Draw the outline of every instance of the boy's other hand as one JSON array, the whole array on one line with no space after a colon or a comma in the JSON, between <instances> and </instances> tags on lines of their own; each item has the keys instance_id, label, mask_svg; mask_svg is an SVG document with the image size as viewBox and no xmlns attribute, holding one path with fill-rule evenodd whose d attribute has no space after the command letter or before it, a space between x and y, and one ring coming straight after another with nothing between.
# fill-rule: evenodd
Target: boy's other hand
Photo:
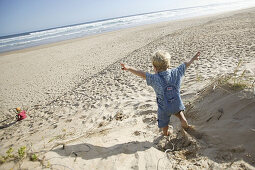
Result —
<instances>
[{"instance_id":1,"label":"boy's other hand","mask_svg":"<svg viewBox=\"0 0 255 170\"><path fill-rule=\"evenodd\" d=\"M134 68L128 66L122 63L120 63L121 65L121 69L127 71L129 71L134 74L138 76L144 78L142 79L146 79L146 73L140 70L138 70Z\"/></svg>"},{"instance_id":2,"label":"boy's other hand","mask_svg":"<svg viewBox=\"0 0 255 170\"><path fill-rule=\"evenodd\" d=\"M128 70L128 68L129 67L125 66L125 64L121 63L121 69L124 70Z\"/></svg>"}]
</instances>

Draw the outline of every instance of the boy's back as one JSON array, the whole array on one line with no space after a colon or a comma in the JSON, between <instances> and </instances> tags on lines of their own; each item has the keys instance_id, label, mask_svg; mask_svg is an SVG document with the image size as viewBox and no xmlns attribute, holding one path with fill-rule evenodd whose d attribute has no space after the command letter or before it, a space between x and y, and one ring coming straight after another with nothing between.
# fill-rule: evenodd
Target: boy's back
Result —
<instances>
[{"instance_id":1,"label":"boy's back","mask_svg":"<svg viewBox=\"0 0 255 170\"><path fill-rule=\"evenodd\" d=\"M147 85L152 86L156 94L158 107L158 111L170 116L170 114L174 114L182 110L186 110L181 100L180 95L180 91L181 79L184 75L186 68L185 64L183 63L178 67L173 69L169 69L165 71L160 72L156 74L154 74L146 73L146 77Z\"/></svg>"}]
</instances>

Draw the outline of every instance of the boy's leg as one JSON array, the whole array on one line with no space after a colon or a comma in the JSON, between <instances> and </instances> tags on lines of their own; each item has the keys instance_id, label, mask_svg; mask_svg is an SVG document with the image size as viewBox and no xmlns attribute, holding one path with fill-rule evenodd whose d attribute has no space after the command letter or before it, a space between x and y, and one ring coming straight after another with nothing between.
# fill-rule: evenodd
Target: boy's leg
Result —
<instances>
[{"instance_id":1,"label":"boy's leg","mask_svg":"<svg viewBox=\"0 0 255 170\"><path fill-rule=\"evenodd\" d=\"M170 116L165 113L158 112L158 127L162 129L164 137L165 136L169 136L168 127L168 125L170 121Z\"/></svg>"},{"instance_id":2,"label":"boy's leg","mask_svg":"<svg viewBox=\"0 0 255 170\"><path fill-rule=\"evenodd\" d=\"M164 136L169 136L168 128L168 124L167 126L162 128Z\"/></svg>"},{"instance_id":3,"label":"boy's leg","mask_svg":"<svg viewBox=\"0 0 255 170\"><path fill-rule=\"evenodd\" d=\"M183 113L183 111L178 112L180 113L174 114L174 115L180 119L181 125L184 129L190 128L189 127L188 123Z\"/></svg>"}]
</instances>

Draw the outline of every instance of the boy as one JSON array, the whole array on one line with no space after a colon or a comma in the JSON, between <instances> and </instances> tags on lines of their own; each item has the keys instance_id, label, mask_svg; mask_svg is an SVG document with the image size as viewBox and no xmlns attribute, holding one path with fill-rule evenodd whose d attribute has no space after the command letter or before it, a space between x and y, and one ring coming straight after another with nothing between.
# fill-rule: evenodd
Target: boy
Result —
<instances>
[{"instance_id":1,"label":"boy","mask_svg":"<svg viewBox=\"0 0 255 170\"><path fill-rule=\"evenodd\" d=\"M158 117L158 127L163 129L164 136L169 136L168 127L169 121L172 114L176 116L180 119L181 125L185 130L190 128L186 119L183 113L185 108L181 99L180 94L180 90L181 78L183 77L186 70L193 62L193 61L198 60L198 56L201 54L198 51L195 56L188 62L185 62L176 68L170 69L170 54L162 51L157 51L152 57L152 64L154 68L155 74L149 74L151 73L141 71L121 63L122 69L123 70L129 71L134 74L143 78L146 79L147 85L152 86L156 94L157 99L158 111L157 115Z\"/></svg>"}]
</instances>

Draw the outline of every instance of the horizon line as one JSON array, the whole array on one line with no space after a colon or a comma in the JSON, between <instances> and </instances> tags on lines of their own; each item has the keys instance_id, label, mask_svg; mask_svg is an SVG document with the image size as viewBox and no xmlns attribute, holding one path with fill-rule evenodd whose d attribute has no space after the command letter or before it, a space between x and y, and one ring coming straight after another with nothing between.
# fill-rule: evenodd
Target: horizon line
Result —
<instances>
[{"instance_id":1,"label":"horizon line","mask_svg":"<svg viewBox=\"0 0 255 170\"><path fill-rule=\"evenodd\" d=\"M219 5L216 3L214 3L212 4L196 6L192 6L183 8L176 8L164 10L150 12L140 13L128 15L116 17L102 19L91 21L84 22L73 24L65 25L54 27L53 27L42 29L30 31L17 33L0 36L0 39L4 39L14 37L18 35L26 35L32 33L38 32L51 30L61 28L75 26L84 24L95 23L110 20L123 18L135 16L150 14L162 12L176 10L188 9L189 8L203 7L215 5ZM223 3L221 4L226 4L231 3L229 2L227 3Z\"/></svg>"}]
</instances>

